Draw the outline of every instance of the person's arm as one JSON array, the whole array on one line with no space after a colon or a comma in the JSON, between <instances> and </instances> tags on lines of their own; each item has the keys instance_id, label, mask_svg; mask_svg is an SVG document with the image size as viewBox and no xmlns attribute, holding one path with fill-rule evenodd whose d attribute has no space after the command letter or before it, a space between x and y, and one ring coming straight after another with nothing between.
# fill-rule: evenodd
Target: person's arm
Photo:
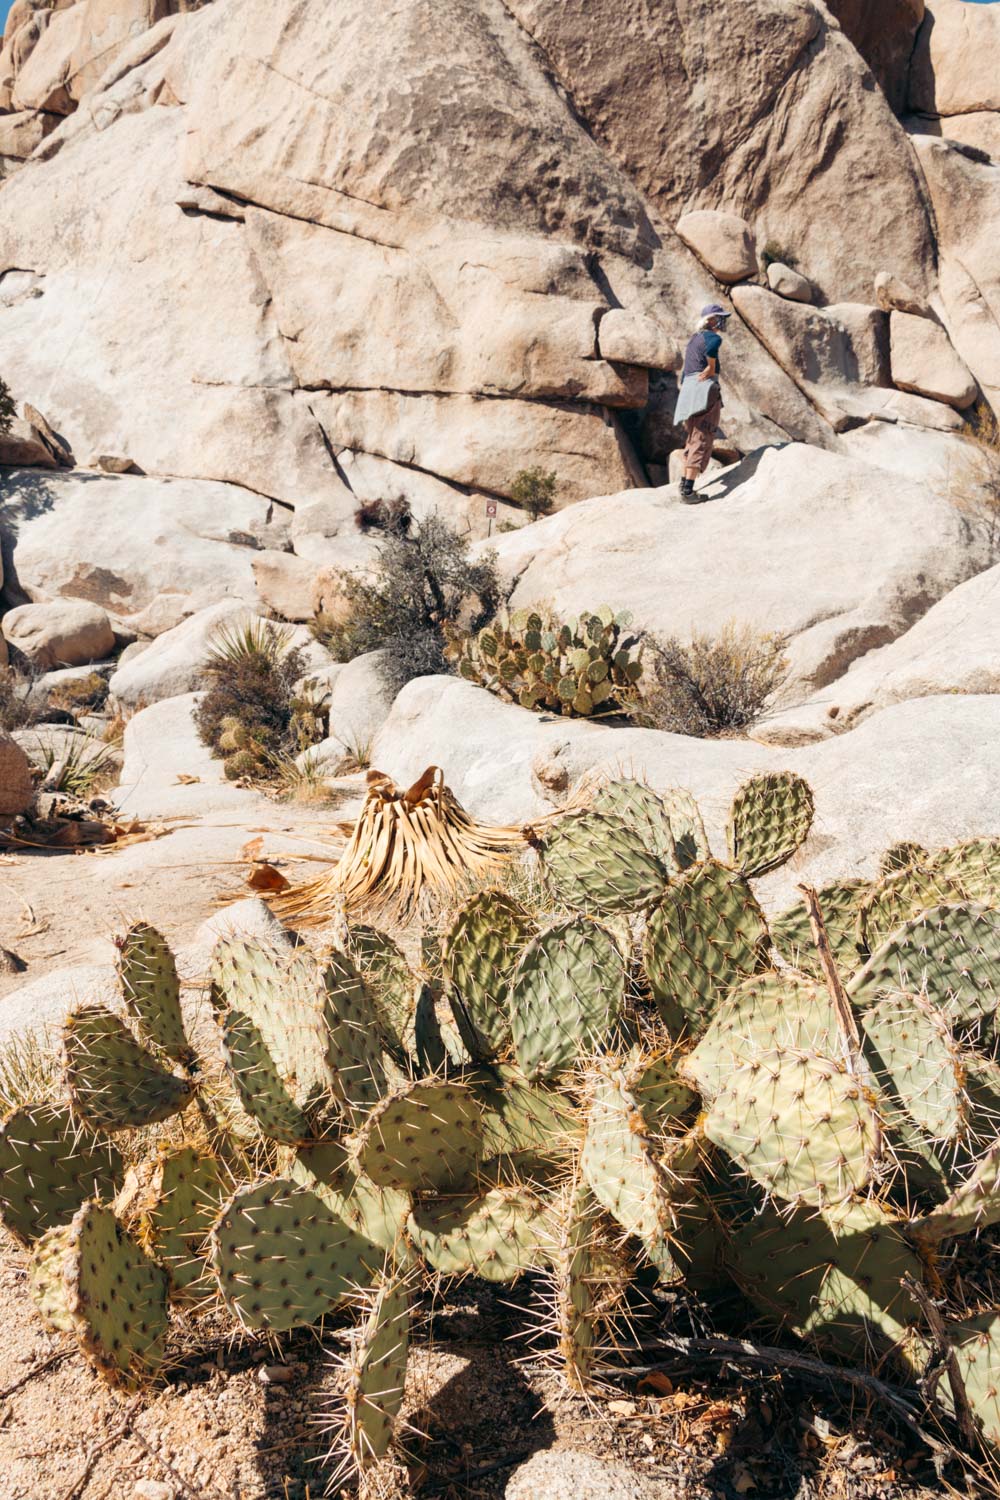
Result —
<instances>
[{"instance_id":1,"label":"person's arm","mask_svg":"<svg viewBox=\"0 0 1000 1500\"><path fill-rule=\"evenodd\" d=\"M704 334L706 363L706 367L699 375L699 380L704 381L713 380L717 378L719 371L719 363L718 356L722 341L721 336L713 330Z\"/></svg>"},{"instance_id":2,"label":"person's arm","mask_svg":"<svg viewBox=\"0 0 1000 1500\"><path fill-rule=\"evenodd\" d=\"M707 361L706 367L698 376L698 381L705 381L713 379L718 375L718 360L714 357L709 357Z\"/></svg>"}]
</instances>

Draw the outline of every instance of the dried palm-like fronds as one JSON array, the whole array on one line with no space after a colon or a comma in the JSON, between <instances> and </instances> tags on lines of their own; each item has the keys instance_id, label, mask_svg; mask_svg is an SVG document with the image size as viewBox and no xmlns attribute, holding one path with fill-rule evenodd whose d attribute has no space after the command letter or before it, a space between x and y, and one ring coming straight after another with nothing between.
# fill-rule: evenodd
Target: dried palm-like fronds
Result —
<instances>
[{"instance_id":1,"label":"dried palm-like fronds","mask_svg":"<svg viewBox=\"0 0 1000 1500\"><path fill-rule=\"evenodd\" d=\"M486 875L524 846L521 830L516 826L495 827L478 823L468 815L445 784L441 768L429 767L414 785L402 792L385 773L369 771L366 802L338 863L317 880L275 895L272 905L280 918L300 925L324 922L340 912L390 906L402 913L410 912L425 891L454 893L470 880Z\"/></svg>"}]
</instances>

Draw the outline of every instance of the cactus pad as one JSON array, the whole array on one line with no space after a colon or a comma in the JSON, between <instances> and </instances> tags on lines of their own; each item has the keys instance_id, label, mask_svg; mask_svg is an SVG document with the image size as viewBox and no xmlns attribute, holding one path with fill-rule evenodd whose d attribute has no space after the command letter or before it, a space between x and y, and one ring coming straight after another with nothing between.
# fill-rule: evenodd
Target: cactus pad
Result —
<instances>
[{"instance_id":1,"label":"cactus pad","mask_svg":"<svg viewBox=\"0 0 1000 1500\"><path fill-rule=\"evenodd\" d=\"M990 1148L975 1164L966 1181L960 1184L944 1202L919 1219L913 1220L909 1226L915 1238L925 1244L935 1244L944 1239L966 1234L1000 1221L1000 1142Z\"/></svg>"},{"instance_id":2,"label":"cactus pad","mask_svg":"<svg viewBox=\"0 0 1000 1500\"><path fill-rule=\"evenodd\" d=\"M845 982L859 967L861 960L857 945L857 922L861 904L871 889L870 883L862 880L850 880L829 884L816 892L835 964ZM802 901L770 921L771 938L776 950L786 962L814 979L822 979L822 970L814 943L808 912Z\"/></svg>"},{"instance_id":3,"label":"cactus pad","mask_svg":"<svg viewBox=\"0 0 1000 1500\"><path fill-rule=\"evenodd\" d=\"M948 904L956 904L972 898L966 896L960 885L940 871L913 864L899 870L876 883L862 903L858 915L858 947L863 957L874 953L901 927L929 909Z\"/></svg>"},{"instance_id":4,"label":"cactus pad","mask_svg":"<svg viewBox=\"0 0 1000 1500\"><path fill-rule=\"evenodd\" d=\"M108 1380L133 1389L155 1374L164 1361L167 1326L167 1272L151 1261L127 1235L110 1208L91 1201L80 1208L70 1224L50 1231L37 1244L31 1278L31 1292L41 1312L54 1327L75 1333L85 1357Z\"/></svg>"},{"instance_id":5,"label":"cactus pad","mask_svg":"<svg viewBox=\"0 0 1000 1500\"><path fill-rule=\"evenodd\" d=\"M416 1082L407 1089L385 1098L371 1111L356 1143L356 1166L378 1187L415 1191L460 1189L473 1178L484 1149L482 1110L468 1087L455 1082Z\"/></svg>"},{"instance_id":6,"label":"cactus pad","mask_svg":"<svg viewBox=\"0 0 1000 1500\"><path fill-rule=\"evenodd\" d=\"M327 1031L327 1056L336 1080L336 1089L350 1118L370 1108L385 1090L385 1079L381 1056L381 1039L378 1016L362 977L348 955L334 951L328 955L322 978L326 996L323 1014Z\"/></svg>"},{"instance_id":7,"label":"cactus pad","mask_svg":"<svg viewBox=\"0 0 1000 1500\"><path fill-rule=\"evenodd\" d=\"M79 1126L66 1107L54 1104L24 1105L8 1116L0 1129L0 1216L5 1227L25 1243L56 1226L69 1222L87 1199L98 1197L111 1198L125 1170L118 1150Z\"/></svg>"},{"instance_id":8,"label":"cactus pad","mask_svg":"<svg viewBox=\"0 0 1000 1500\"><path fill-rule=\"evenodd\" d=\"M903 840L889 846L881 857L879 865L879 877L883 878L909 866L915 864L925 864L930 855L928 850L917 842Z\"/></svg>"},{"instance_id":9,"label":"cactus pad","mask_svg":"<svg viewBox=\"0 0 1000 1500\"><path fill-rule=\"evenodd\" d=\"M695 1035L704 1030L722 997L744 978L766 967L770 941L763 915L743 875L713 860L690 868L676 880L648 917L644 942L644 960L651 991L664 1020L676 1035L685 1030Z\"/></svg>"},{"instance_id":10,"label":"cactus pad","mask_svg":"<svg viewBox=\"0 0 1000 1500\"><path fill-rule=\"evenodd\" d=\"M180 1003L180 984L172 952L162 935L148 924L141 923L131 926L116 944L118 950L117 969L124 1005L141 1038L177 1063L188 1066L194 1061L194 1054L186 1036Z\"/></svg>"},{"instance_id":11,"label":"cactus pad","mask_svg":"<svg viewBox=\"0 0 1000 1500\"><path fill-rule=\"evenodd\" d=\"M853 1359L873 1344L880 1354L905 1339L909 1325L919 1318L919 1308L899 1283L906 1273L920 1281L921 1262L904 1240L897 1222L876 1202L841 1205L821 1212L797 1212L789 1217L769 1208L733 1234L730 1253L731 1272L747 1296L784 1331L817 1341L822 1348Z\"/></svg>"},{"instance_id":12,"label":"cactus pad","mask_svg":"<svg viewBox=\"0 0 1000 1500\"><path fill-rule=\"evenodd\" d=\"M740 1064L731 1070L709 1107L704 1122L705 1135L770 1194L789 1203L808 1203L821 1207L838 1203L863 1188L870 1179L880 1139L875 1111L866 1091L841 1063L821 1054L784 1048L755 1047L751 1041Z\"/></svg>"},{"instance_id":13,"label":"cactus pad","mask_svg":"<svg viewBox=\"0 0 1000 1500\"><path fill-rule=\"evenodd\" d=\"M511 983L509 999L513 1040L519 1066L527 1079L550 1078L576 1064L582 1054L605 1049L614 1036L625 994L626 972L620 949L608 930L588 917L578 917L550 927L530 942L521 955Z\"/></svg>"},{"instance_id":14,"label":"cactus pad","mask_svg":"<svg viewBox=\"0 0 1000 1500\"><path fill-rule=\"evenodd\" d=\"M583 1128L577 1111L562 1093L538 1084L529 1084L515 1068L500 1066L492 1070L485 1070L470 1081L476 1097L483 1107L483 1121L487 1156L514 1156L526 1154L556 1159L571 1152L578 1143Z\"/></svg>"},{"instance_id":15,"label":"cactus pad","mask_svg":"<svg viewBox=\"0 0 1000 1500\"><path fill-rule=\"evenodd\" d=\"M679 870L683 871L694 864L708 860L712 857L700 810L691 792L682 788L670 788L659 794L671 826L674 849L674 859Z\"/></svg>"},{"instance_id":16,"label":"cactus pad","mask_svg":"<svg viewBox=\"0 0 1000 1500\"><path fill-rule=\"evenodd\" d=\"M401 1249L404 1227L411 1206L409 1194L396 1189L376 1187L354 1167L346 1150L337 1142L331 1141L299 1149L290 1163L289 1175L295 1183L312 1191L331 1212L379 1249L390 1252L397 1261L405 1258Z\"/></svg>"},{"instance_id":17,"label":"cactus pad","mask_svg":"<svg viewBox=\"0 0 1000 1500\"><path fill-rule=\"evenodd\" d=\"M374 927L361 924L349 928L347 950L363 979L375 1008L386 1047L397 1055L404 1055L411 1030L416 999L416 979L398 945L385 933Z\"/></svg>"},{"instance_id":18,"label":"cactus pad","mask_svg":"<svg viewBox=\"0 0 1000 1500\"><path fill-rule=\"evenodd\" d=\"M798 850L809 834L814 814L814 799L809 785L801 777L789 772L769 772L754 776L740 787L732 803L727 831L730 861L748 877L758 876L784 863Z\"/></svg>"},{"instance_id":19,"label":"cactus pad","mask_svg":"<svg viewBox=\"0 0 1000 1500\"><path fill-rule=\"evenodd\" d=\"M640 839L645 849L659 860L668 873L675 872L680 868L676 854L673 830L666 806L661 798L646 784L628 779L607 782L597 790L591 802L592 810L624 825Z\"/></svg>"},{"instance_id":20,"label":"cactus pad","mask_svg":"<svg viewBox=\"0 0 1000 1500\"><path fill-rule=\"evenodd\" d=\"M594 811L577 811L566 814L548 826L534 841L541 855L546 881L555 898L571 908L605 914L642 910L660 897L670 876L664 863L647 850L640 835L617 821Z\"/></svg>"},{"instance_id":21,"label":"cactus pad","mask_svg":"<svg viewBox=\"0 0 1000 1500\"><path fill-rule=\"evenodd\" d=\"M371 1244L328 1210L317 1195L286 1180L279 1179L240 1188L225 1205L210 1234L210 1263L224 1298L244 1327L278 1332L315 1323L358 1287L368 1283L376 1266Z\"/></svg>"},{"instance_id":22,"label":"cactus pad","mask_svg":"<svg viewBox=\"0 0 1000 1500\"><path fill-rule=\"evenodd\" d=\"M672 1060L665 1056L644 1056L637 1047L622 1065L627 1090L635 1100L649 1131L655 1134L675 1131L679 1121L695 1110L699 1103L698 1097L679 1076Z\"/></svg>"},{"instance_id":23,"label":"cactus pad","mask_svg":"<svg viewBox=\"0 0 1000 1500\"><path fill-rule=\"evenodd\" d=\"M964 1136L967 1124L965 1076L958 1048L940 1014L925 998L900 993L884 995L863 1013L864 1053L885 1096L900 1107L931 1140L941 1142L956 1142Z\"/></svg>"},{"instance_id":24,"label":"cactus pad","mask_svg":"<svg viewBox=\"0 0 1000 1500\"><path fill-rule=\"evenodd\" d=\"M112 1132L156 1123L170 1118L189 1103L195 1091L195 1085L168 1072L133 1037L119 1017L100 1005L89 1005L69 1014L63 1027L63 1046L66 1083L75 1114L89 1126Z\"/></svg>"},{"instance_id":25,"label":"cactus pad","mask_svg":"<svg viewBox=\"0 0 1000 1500\"><path fill-rule=\"evenodd\" d=\"M932 854L927 866L936 874L960 888L962 900L1000 908L1000 837L968 840Z\"/></svg>"},{"instance_id":26,"label":"cactus pad","mask_svg":"<svg viewBox=\"0 0 1000 1500\"><path fill-rule=\"evenodd\" d=\"M947 1336L957 1361L959 1371L972 1412L981 1424L984 1437L991 1444L1000 1444L1000 1317L995 1310L964 1322L947 1325ZM941 1396L949 1402L945 1380L939 1388Z\"/></svg>"},{"instance_id":27,"label":"cactus pad","mask_svg":"<svg viewBox=\"0 0 1000 1500\"><path fill-rule=\"evenodd\" d=\"M344 1442L345 1456L357 1472L362 1472L386 1454L392 1441L395 1424L403 1400L411 1321L410 1295L405 1283L394 1281L380 1287L374 1295L368 1316L352 1338L347 1370Z\"/></svg>"},{"instance_id":28,"label":"cactus pad","mask_svg":"<svg viewBox=\"0 0 1000 1500\"><path fill-rule=\"evenodd\" d=\"M907 921L876 949L848 986L852 1001L862 1008L873 1004L880 995L900 990L925 993L953 1026L979 1028L990 1022L1000 1002L1000 913L977 904L965 903L932 907Z\"/></svg>"},{"instance_id":29,"label":"cactus pad","mask_svg":"<svg viewBox=\"0 0 1000 1500\"><path fill-rule=\"evenodd\" d=\"M445 971L449 979L456 1021L472 1054L483 1059L493 1056L510 1044L510 1021L506 1002L509 980L521 951L537 929L525 908L502 891L489 889L477 893L460 907L443 939L442 948Z\"/></svg>"},{"instance_id":30,"label":"cactus pad","mask_svg":"<svg viewBox=\"0 0 1000 1500\"><path fill-rule=\"evenodd\" d=\"M228 1192L220 1162L213 1156L199 1153L189 1146L161 1150L154 1165L148 1194L140 1213L140 1234L144 1247L169 1271L172 1293L177 1299L196 1298L201 1290L196 1285L205 1275L205 1243Z\"/></svg>"},{"instance_id":31,"label":"cactus pad","mask_svg":"<svg viewBox=\"0 0 1000 1500\"><path fill-rule=\"evenodd\" d=\"M264 1043L260 1030L250 1017L239 1011L231 1011L221 1020L221 1044L223 1061L244 1109L255 1121L264 1135L275 1141L293 1144L310 1138L312 1130L309 1118L291 1096L284 1080L278 1073L274 1060Z\"/></svg>"},{"instance_id":32,"label":"cactus pad","mask_svg":"<svg viewBox=\"0 0 1000 1500\"><path fill-rule=\"evenodd\" d=\"M497 1186L485 1192L456 1197L425 1200L415 1206L408 1222L408 1234L431 1267L443 1274L473 1274L494 1282L510 1282L542 1261L542 1248L546 1241L546 1206L542 1199L526 1188Z\"/></svg>"}]
</instances>

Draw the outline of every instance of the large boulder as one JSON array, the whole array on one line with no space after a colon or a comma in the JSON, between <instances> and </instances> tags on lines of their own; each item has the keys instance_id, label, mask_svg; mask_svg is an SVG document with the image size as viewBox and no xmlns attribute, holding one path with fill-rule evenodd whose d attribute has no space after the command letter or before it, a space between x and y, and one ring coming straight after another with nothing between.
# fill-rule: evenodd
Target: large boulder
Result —
<instances>
[{"instance_id":1,"label":"large boulder","mask_svg":"<svg viewBox=\"0 0 1000 1500\"><path fill-rule=\"evenodd\" d=\"M909 105L912 110L931 116L958 116L980 111L1000 111L1000 14L995 5L969 3L965 0L929 0L925 22L917 39L909 77Z\"/></svg>"},{"instance_id":2,"label":"large boulder","mask_svg":"<svg viewBox=\"0 0 1000 1500\"><path fill-rule=\"evenodd\" d=\"M128 710L193 692L205 685L204 665L212 642L224 628L234 629L253 620L253 613L239 601L225 600L198 611L161 635L143 651L120 666L110 679L109 688L112 697L121 708Z\"/></svg>"},{"instance_id":3,"label":"large boulder","mask_svg":"<svg viewBox=\"0 0 1000 1500\"><path fill-rule=\"evenodd\" d=\"M737 215L709 209L684 214L677 222L677 233L721 283L735 283L755 276L758 270L755 236L746 220Z\"/></svg>"},{"instance_id":4,"label":"large boulder","mask_svg":"<svg viewBox=\"0 0 1000 1500\"><path fill-rule=\"evenodd\" d=\"M4 730L0 727L0 819L8 819L25 811L33 800L34 788L28 756L18 743Z\"/></svg>"},{"instance_id":5,"label":"large boulder","mask_svg":"<svg viewBox=\"0 0 1000 1500\"><path fill-rule=\"evenodd\" d=\"M8 611L2 618L2 630L7 642L21 653L36 671L43 672L102 661L115 650L115 637L107 612L99 606L79 599L63 599L44 603L27 604Z\"/></svg>"},{"instance_id":6,"label":"large boulder","mask_svg":"<svg viewBox=\"0 0 1000 1500\"><path fill-rule=\"evenodd\" d=\"M815 301L815 291L808 279L799 272L779 261L774 261L768 265L766 275L769 288L778 295L792 301L810 304Z\"/></svg>"},{"instance_id":7,"label":"large boulder","mask_svg":"<svg viewBox=\"0 0 1000 1500\"><path fill-rule=\"evenodd\" d=\"M355 755L362 764L368 760L371 743L389 715L394 695L387 689L380 670L388 655L384 649L363 654L344 665L333 678L329 698L329 735L340 743L342 757L345 750Z\"/></svg>"},{"instance_id":8,"label":"large boulder","mask_svg":"<svg viewBox=\"0 0 1000 1500\"><path fill-rule=\"evenodd\" d=\"M494 540L501 571L516 580L511 602L514 607L548 604L567 616L603 603L631 610L638 626L661 634L688 636L693 629L714 634L730 619L787 636L791 671L787 692L793 697L837 679L858 656L898 637L946 592L993 562L989 535L971 530L935 478L926 485L897 475L889 482L881 468L800 445L770 449L706 481L703 492L710 502L691 510L668 492L649 490L596 499Z\"/></svg>"},{"instance_id":9,"label":"large boulder","mask_svg":"<svg viewBox=\"0 0 1000 1500\"><path fill-rule=\"evenodd\" d=\"M899 388L946 403L960 410L969 407L978 395L978 387L966 364L956 352L945 330L937 322L894 309L890 316L891 367L893 381Z\"/></svg>"},{"instance_id":10,"label":"large boulder","mask_svg":"<svg viewBox=\"0 0 1000 1500\"><path fill-rule=\"evenodd\" d=\"M828 0L829 7L843 28L845 33L870 67L893 109L898 113L905 109L912 56L925 13L925 0Z\"/></svg>"},{"instance_id":11,"label":"large boulder","mask_svg":"<svg viewBox=\"0 0 1000 1500\"><path fill-rule=\"evenodd\" d=\"M796 898L795 884L875 874L880 850L906 837L931 846L998 830L996 787L1000 782L1000 696L938 696L897 704L872 715L853 732L798 749L778 748L741 740L704 740L634 728L612 728L589 721L540 717L455 678L418 678L403 688L374 744L372 764L407 786L431 763L442 766L447 783L471 815L498 824L520 823L550 811L586 771L637 766L654 787L690 787L702 808L713 850L724 854L726 816L735 789L756 770L793 769L813 785L818 806L814 832L791 868L779 869L761 883L767 907L780 909Z\"/></svg>"},{"instance_id":12,"label":"large boulder","mask_svg":"<svg viewBox=\"0 0 1000 1500\"><path fill-rule=\"evenodd\" d=\"M276 615L286 620L301 622L309 620L315 613L314 601L318 569L316 564L287 552L267 549L259 552L252 558L251 566L258 593L263 604Z\"/></svg>"},{"instance_id":13,"label":"large boulder","mask_svg":"<svg viewBox=\"0 0 1000 1500\"><path fill-rule=\"evenodd\" d=\"M257 546L266 546L275 522L273 505L237 486L207 482L74 472L39 475L29 471L11 471L5 478L5 511L13 532L11 596L42 602L62 597L86 599L125 619L142 632L155 635L176 624L186 616L228 596L252 605L259 600L251 566Z\"/></svg>"}]
</instances>

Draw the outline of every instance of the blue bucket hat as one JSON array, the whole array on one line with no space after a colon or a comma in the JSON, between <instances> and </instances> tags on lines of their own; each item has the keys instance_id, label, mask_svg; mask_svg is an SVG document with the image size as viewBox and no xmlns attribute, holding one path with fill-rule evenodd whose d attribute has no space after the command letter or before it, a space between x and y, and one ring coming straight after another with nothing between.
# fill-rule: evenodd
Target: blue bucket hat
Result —
<instances>
[{"instance_id":1,"label":"blue bucket hat","mask_svg":"<svg viewBox=\"0 0 1000 1500\"><path fill-rule=\"evenodd\" d=\"M703 318L715 317L728 318L733 314L718 304L710 304L702 308L700 316Z\"/></svg>"}]
</instances>

